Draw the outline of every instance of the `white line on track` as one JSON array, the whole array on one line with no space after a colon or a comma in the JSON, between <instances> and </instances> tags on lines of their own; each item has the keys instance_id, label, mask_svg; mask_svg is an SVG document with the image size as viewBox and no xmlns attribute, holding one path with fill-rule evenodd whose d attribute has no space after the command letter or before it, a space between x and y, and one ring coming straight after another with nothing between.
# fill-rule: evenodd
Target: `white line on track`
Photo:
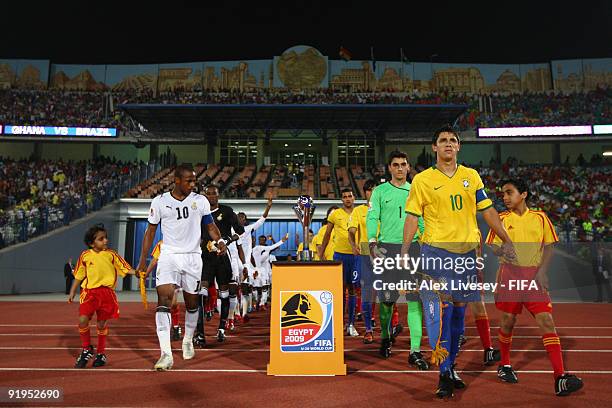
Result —
<instances>
[{"instance_id":1,"label":"white line on track","mask_svg":"<svg viewBox=\"0 0 612 408\"><path fill-rule=\"evenodd\" d=\"M97 368L89 370L74 368L40 368L18 367L0 367L0 372L16 372L39 371L59 371L68 372L72 371L84 374L90 373L109 372L155 372L154 370L142 368ZM172 369L166 373L177 372L223 373L266 373L266 370L250 369ZM349 370L349 374L375 374L398 373L424 374L429 375L433 374L439 375L438 371L400 370L357 370L353 371ZM585 370L583 371L575 370L570 371L575 374L612 374L611 370ZM546 370L516 370L517 373L528 374L552 374L554 371ZM481 370L457 370L461 373L484 373L497 375L497 371Z\"/></svg>"},{"instance_id":2,"label":"white line on track","mask_svg":"<svg viewBox=\"0 0 612 408\"><path fill-rule=\"evenodd\" d=\"M81 350L81 347L36 347L14 346L1 346L0 351L4 350L9 351L36 350ZM270 348L255 348L251 349L237 348L214 348L206 349L194 349L198 352L269 352ZM116 347L106 347L106 350L117 351L159 351L159 348L142 348ZM562 352L597 353L612 353L612 349L566 349ZM364 349L359 349L349 348L343 350L346 352L378 352L378 348ZM546 352L546 349L512 349L511 352ZM483 349L462 349L461 352L473 352L482 353ZM405 349L393 348L393 352L409 352L411 349ZM175 348L172 350L179 353L182 349ZM425 352L431 352L431 349L421 349Z\"/></svg>"}]
</instances>

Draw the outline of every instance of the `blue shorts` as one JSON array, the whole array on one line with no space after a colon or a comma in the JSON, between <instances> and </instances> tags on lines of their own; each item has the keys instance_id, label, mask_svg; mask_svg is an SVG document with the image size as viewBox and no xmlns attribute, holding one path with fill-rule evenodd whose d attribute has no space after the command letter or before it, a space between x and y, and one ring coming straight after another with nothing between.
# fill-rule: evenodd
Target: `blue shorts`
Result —
<instances>
[{"instance_id":1,"label":"blue shorts","mask_svg":"<svg viewBox=\"0 0 612 408\"><path fill-rule=\"evenodd\" d=\"M373 289L373 285L374 277L371 260L369 255L359 255L356 262L357 270L360 277L360 285L362 289L362 297L364 292L372 293Z\"/></svg>"},{"instance_id":2,"label":"blue shorts","mask_svg":"<svg viewBox=\"0 0 612 408\"><path fill-rule=\"evenodd\" d=\"M333 259L337 261L341 261L343 269L343 280L344 284L359 284L360 280L360 272L359 263L356 256L352 254L347 254L334 252Z\"/></svg>"},{"instance_id":3,"label":"blue shorts","mask_svg":"<svg viewBox=\"0 0 612 408\"><path fill-rule=\"evenodd\" d=\"M424 281L436 282L447 285L445 287L437 289L439 293L451 296L453 301L458 302L475 302L481 300L481 292L476 289L471 289L463 285L479 282L477 269L476 254L475 250L461 254L450 252L446 250L425 244L423 244L421 249L423 277Z\"/></svg>"}]
</instances>

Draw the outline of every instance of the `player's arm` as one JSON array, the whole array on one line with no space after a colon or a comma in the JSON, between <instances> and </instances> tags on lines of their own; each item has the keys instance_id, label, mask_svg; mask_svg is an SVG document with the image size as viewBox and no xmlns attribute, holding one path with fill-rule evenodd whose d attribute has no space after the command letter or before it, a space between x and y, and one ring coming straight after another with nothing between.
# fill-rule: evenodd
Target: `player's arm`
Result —
<instances>
[{"instance_id":1,"label":"player's arm","mask_svg":"<svg viewBox=\"0 0 612 408\"><path fill-rule=\"evenodd\" d=\"M269 192L267 198L268 199L264 213L263 213L261 218L256 222L253 228L253 230L255 230L261 226L265 221L269 214L269 212L272 206L272 194L273 193Z\"/></svg>"},{"instance_id":2,"label":"player's arm","mask_svg":"<svg viewBox=\"0 0 612 408\"><path fill-rule=\"evenodd\" d=\"M145 273L145 277L149 276L149 275L156 266L158 262L158 259L154 257L148 266Z\"/></svg>"},{"instance_id":3,"label":"player's arm","mask_svg":"<svg viewBox=\"0 0 612 408\"><path fill-rule=\"evenodd\" d=\"M545 290L548 290L549 286L548 274L548 270L552 257L554 244L544 245L541 263L539 267L536 275L536 279Z\"/></svg>"},{"instance_id":4,"label":"player's arm","mask_svg":"<svg viewBox=\"0 0 612 408\"><path fill-rule=\"evenodd\" d=\"M406 216L404 225L403 240L401 251L400 253L402 257L407 256L412 242L413 242L415 235L420 229L420 219L422 223L423 210L425 203L424 195L422 192L421 182L420 178L415 177L411 186L410 192L406 202L406 209L405 207Z\"/></svg>"},{"instance_id":5,"label":"player's arm","mask_svg":"<svg viewBox=\"0 0 612 408\"><path fill-rule=\"evenodd\" d=\"M321 250L319 252L319 256L321 260L326 260L325 257L325 251L329 243L333 229L334 229L334 211L330 215L327 220L327 225L324 237L323 238L321 246Z\"/></svg>"},{"instance_id":6,"label":"player's arm","mask_svg":"<svg viewBox=\"0 0 612 408\"><path fill-rule=\"evenodd\" d=\"M122 276L129 274L136 274L136 270L122 257L116 252L112 250L113 254L113 264L117 272Z\"/></svg>"},{"instance_id":7,"label":"player's arm","mask_svg":"<svg viewBox=\"0 0 612 408\"><path fill-rule=\"evenodd\" d=\"M75 297L77 289L80 285L82 281L82 280L75 278L71 286L68 297L68 303L72 303L73 302L73 298Z\"/></svg>"},{"instance_id":8,"label":"player's arm","mask_svg":"<svg viewBox=\"0 0 612 408\"><path fill-rule=\"evenodd\" d=\"M205 216L202 222L204 223L208 233L211 238L215 242L218 249L218 255L225 255L227 250L226 242L222 239L221 234L217 226L214 222L212 216L210 216L210 220L205 220Z\"/></svg>"},{"instance_id":9,"label":"player's arm","mask_svg":"<svg viewBox=\"0 0 612 408\"><path fill-rule=\"evenodd\" d=\"M547 291L549 286L548 275L548 270L552 257L554 244L558 242L559 240L552 224L546 215L544 215L546 221L543 233L543 239L544 247L541 262L536 275L536 279L542 286Z\"/></svg>"},{"instance_id":10,"label":"player's arm","mask_svg":"<svg viewBox=\"0 0 612 408\"><path fill-rule=\"evenodd\" d=\"M148 254L154 240L158 225L159 224L152 224L150 222L144 234L139 262L136 268L137 271L142 272L146 271L146 258Z\"/></svg>"},{"instance_id":11,"label":"player's arm","mask_svg":"<svg viewBox=\"0 0 612 408\"><path fill-rule=\"evenodd\" d=\"M509 236L504 228L498 213L495 208L491 206L481 212L484 219L487 224L495 234L502 242L501 249L504 255L509 261L513 261L516 257L515 249L511 240Z\"/></svg>"},{"instance_id":12,"label":"player's arm","mask_svg":"<svg viewBox=\"0 0 612 408\"><path fill-rule=\"evenodd\" d=\"M84 260L84 257L87 251L84 251L79 257L73 272L74 280L72 284L71 288L69 292L68 302L71 303L76 293L77 289L86 276L86 268Z\"/></svg>"},{"instance_id":13,"label":"player's arm","mask_svg":"<svg viewBox=\"0 0 612 408\"><path fill-rule=\"evenodd\" d=\"M159 241L153 250L151 255L152 259L145 273L144 278L146 278L152 271L156 266L157 265L161 250L161 245L163 241Z\"/></svg>"},{"instance_id":14,"label":"player's arm","mask_svg":"<svg viewBox=\"0 0 612 408\"><path fill-rule=\"evenodd\" d=\"M506 259L511 262L516 259L516 252L511 240L504 227L498 213L495 209L492 202L488 197L484 189L484 185L480 176L474 169L473 171L476 181L475 201L477 210L480 211L484 219L487 224L499 238L502 242L501 248Z\"/></svg>"},{"instance_id":15,"label":"player's arm","mask_svg":"<svg viewBox=\"0 0 612 408\"><path fill-rule=\"evenodd\" d=\"M496 235L494 231L490 229L486 238L485 242L491 249L495 256L501 257L503 255L503 251L501 247L502 242L498 236ZM502 224L503 226L503 222L502 220Z\"/></svg>"},{"instance_id":16,"label":"player's arm","mask_svg":"<svg viewBox=\"0 0 612 408\"><path fill-rule=\"evenodd\" d=\"M348 230L348 239L351 246L352 247L353 255L360 255L360 250L356 243L356 236L357 228L351 226Z\"/></svg>"},{"instance_id":17,"label":"player's arm","mask_svg":"<svg viewBox=\"0 0 612 408\"><path fill-rule=\"evenodd\" d=\"M245 263L245 257L243 249L240 241L237 242L237 247L238 251L239 259L242 265L246 264Z\"/></svg>"},{"instance_id":18,"label":"player's arm","mask_svg":"<svg viewBox=\"0 0 612 408\"><path fill-rule=\"evenodd\" d=\"M270 252L271 252L275 250L286 242L289 238L289 234L288 233L283 236L280 241L275 243L272 245L266 247L269 251Z\"/></svg>"},{"instance_id":19,"label":"player's arm","mask_svg":"<svg viewBox=\"0 0 612 408\"><path fill-rule=\"evenodd\" d=\"M357 242L357 233L359 226L359 218L361 217L355 215L355 209L349 218L348 229L348 239L353 251L353 255L360 255L360 250L359 246Z\"/></svg>"},{"instance_id":20,"label":"player's arm","mask_svg":"<svg viewBox=\"0 0 612 408\"><path fill-rule=\"evenodd\" d=\"M366 227L368 242L377 242L377 235L378 227L380 220L380 188L374 188L372 195L369 202L369 208L367 213L366 222Z\"/></svg>"},{"instance_id":21,"label":"player's arm","mask_svg":"<svg viewBox=\"0 0 612 408\"><path fill-rule=\"evenodd\" d=\"M404 226L403 241L401 251L401 257L408 255L411 244L416 234L419 229L419 217L411 213L407 213Z\"/></svg>"},{"instance_id":22,"label":"player's arm","mask_svg":"<svg viewBox=\"0 0 612 408\"><path fill-rule=\"evenodd\" d=\"M144 234L139 262L136 268L137 272L142 272L146 271L146 259L154 239L158 226L161 221L161 211L160 196L156 196L153 200L150 207L149 215L147 220L149 224Z\"/></svg>"}]
</instances>

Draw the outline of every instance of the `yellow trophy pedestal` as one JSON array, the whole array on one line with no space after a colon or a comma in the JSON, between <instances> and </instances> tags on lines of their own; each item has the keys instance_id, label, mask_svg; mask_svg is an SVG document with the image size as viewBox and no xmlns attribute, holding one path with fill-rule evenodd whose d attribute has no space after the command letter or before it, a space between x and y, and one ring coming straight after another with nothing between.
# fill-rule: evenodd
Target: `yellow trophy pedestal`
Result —
<instances>
[{"instance_id":1,"label":"yellow trophy pedestal","mask_svg":"<svg viewBox=\"0 0 612 408\"><path fill-rule=\"evenodd\" d=\"M272 301L270 325L270 361L267 368L267 375L299 376L304 375L321 376L346 375L346 365L344 364L342 266L340 262L324 262L274 262L272 272Z\"/></svg>"}]
</instances>

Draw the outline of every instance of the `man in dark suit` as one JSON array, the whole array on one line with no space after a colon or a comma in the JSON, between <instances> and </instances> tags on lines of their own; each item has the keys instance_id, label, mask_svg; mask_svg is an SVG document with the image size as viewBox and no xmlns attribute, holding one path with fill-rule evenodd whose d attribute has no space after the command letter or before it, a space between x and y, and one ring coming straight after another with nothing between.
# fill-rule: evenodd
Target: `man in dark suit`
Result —
<instances>
[{"instance_id":1,"label":"man in dark suit","mask_svg":"<svg viewBox=\"0 0 612 408\"><path fill-rule=\"evenodd\" d=\"M72 259L70 256L67 262L64 266L64 273L66 284L65 294L69 294L70 289L73 281L74 280L73 271Z\"/></svg>"},{"instance_id":2,"label":"man in dark suit","mask_svg":"<svg viewBox=\"0 0 612 408\"><path fill-rule=\"evenodd\" d=\"M610 254L606 251L601 243L594 243L592 249L592 260L593 272L595 276L595 281L597 288L597 297L596 302L603 302L603 292L606 291L607 302L612 302L612 289L610 286L610 275L611 271L609 258Z\"/></svg>"}]
</instances>

